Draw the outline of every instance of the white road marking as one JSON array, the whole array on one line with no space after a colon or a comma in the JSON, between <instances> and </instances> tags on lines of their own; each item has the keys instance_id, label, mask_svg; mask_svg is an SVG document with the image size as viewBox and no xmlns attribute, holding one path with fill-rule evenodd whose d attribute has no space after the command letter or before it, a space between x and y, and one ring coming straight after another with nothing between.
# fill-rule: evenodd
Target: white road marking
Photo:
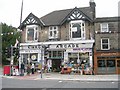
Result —
<instances>
[{"instance_id":1,"label":"white road marking","mask_svg":"<svg viewBox=\"0 0 120 90\"><path fill-rule=\"evenodd\" d=\"M58 81L61 83L63 81Z\"/></svg>"}]
</instances>

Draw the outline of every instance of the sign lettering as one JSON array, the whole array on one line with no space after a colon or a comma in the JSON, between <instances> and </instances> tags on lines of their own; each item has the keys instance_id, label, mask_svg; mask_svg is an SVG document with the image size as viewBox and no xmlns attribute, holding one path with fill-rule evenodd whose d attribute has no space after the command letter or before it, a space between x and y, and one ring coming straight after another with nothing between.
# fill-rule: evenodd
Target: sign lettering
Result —
<instances>
[{"instance_id":1,"label":"sign lettering","mask_svg":"<svg viewBox=\"0 0 120 90\"><path fill-rule=\"evenodd\" d=\"M80 46L77 44L59 44L55 47L58 48L78 48Z\"/></svg>"}]
</instances>

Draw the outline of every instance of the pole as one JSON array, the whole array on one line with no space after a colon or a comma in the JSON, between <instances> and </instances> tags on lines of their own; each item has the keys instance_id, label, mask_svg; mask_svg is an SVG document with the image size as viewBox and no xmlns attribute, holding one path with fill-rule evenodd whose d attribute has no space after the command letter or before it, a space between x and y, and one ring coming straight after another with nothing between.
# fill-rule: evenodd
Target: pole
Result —
<instances>
[{"instance_id":1,"label":"pole","mask_svg":"<svg viewBox=\"0 0 120 90\"><path fill-rule=\"evenodd\" d=\"M41 44L41 79L42 77L42 61L43 57L42 59L43 55L43 49Z\"/></svg>"},{"instance_id":2,"label":"pole","mask_svg":"<svg viewBox=\"0 0 120 90\"><path fill-rule=\"evenodd\" d=\"M22 19L23 7L23 0L22 0L21 9L20 21L20 25L21 25Z\"/></svg>"},{"instance_id":3,"label":"pole","mask_svg":"<svg viewBox=\"0 0 120 90\"><path fill-rule=\"evenodd\" d=\"M11 44L11 55L10 66L10 77L12 73L12 66L11 68L13 61L13 46Z\"/></svg>"}]
</instances>

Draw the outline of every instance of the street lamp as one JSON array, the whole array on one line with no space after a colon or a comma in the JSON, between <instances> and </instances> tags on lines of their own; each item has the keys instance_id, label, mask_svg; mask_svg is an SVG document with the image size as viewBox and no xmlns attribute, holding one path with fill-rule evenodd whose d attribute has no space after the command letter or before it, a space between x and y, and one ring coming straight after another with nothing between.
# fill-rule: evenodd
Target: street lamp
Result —
<instances>
[{"instance_id":1,"label":"street lamp","mask_svg":"<svg viewBox=\"0 0 120 90\"><path fill-rule=\"evenodd\" d=\"M42 63L43 59L42 61L43 57L43 45L41 45L41 79L42 77L42 72L43 74L42 70L43 64L42 66L43 61Z\"/></svg>"},{"instance_id":2,"label":"street lamp","mask_svg":"<svg viewBox=\"0 0 120 90\"><path fill-rule=\"evenodd\" d=\"M42 78L42 74L43 74L42 70L43 64L42 66L43 62L43 44L41 44L41 48L38 49L41 49L41 58L40 62L41 66L41 72L40 70L41 74L41 78ZM40 53L40 52L39 51L39 53Z\"/></svg>"}]
</instances>

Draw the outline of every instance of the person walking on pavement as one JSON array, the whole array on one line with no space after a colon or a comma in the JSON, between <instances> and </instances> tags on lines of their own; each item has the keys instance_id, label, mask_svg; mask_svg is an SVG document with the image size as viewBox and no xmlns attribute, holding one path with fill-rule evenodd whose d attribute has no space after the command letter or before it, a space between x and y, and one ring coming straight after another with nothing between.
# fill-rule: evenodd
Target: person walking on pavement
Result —
<instances>
[{"instance_id":1,"label":"person walking on pavement","mask_svg":"<svg viewBox=\"0 0 120 90\"><path fill-rule=\"evenodd\" d=\"M31 71L32 69L32 74L34 74L34 71L35 67L33 63L32 62Z\"/></svg>"},{"instance_id":2,"label":"person walking on pavement","mask_svg":"<svg viewBox=\"0 0 120 90\"><path fill-rule=\"evenodd\" d=\"M30 75L31 71L31 65L29 65L31 64L27 65L27 75Z\"/></svg>"},{"instance_id":3,"label":"person walking on pavement","mask_svg":"<svg viewBox=\"0 0 120 90\"><path fill-rule=\"evenodd\" d=\"M25 68L24 63L21 63L21 76L24 76L24 72Z\"/></svg>"}]
</instances>

